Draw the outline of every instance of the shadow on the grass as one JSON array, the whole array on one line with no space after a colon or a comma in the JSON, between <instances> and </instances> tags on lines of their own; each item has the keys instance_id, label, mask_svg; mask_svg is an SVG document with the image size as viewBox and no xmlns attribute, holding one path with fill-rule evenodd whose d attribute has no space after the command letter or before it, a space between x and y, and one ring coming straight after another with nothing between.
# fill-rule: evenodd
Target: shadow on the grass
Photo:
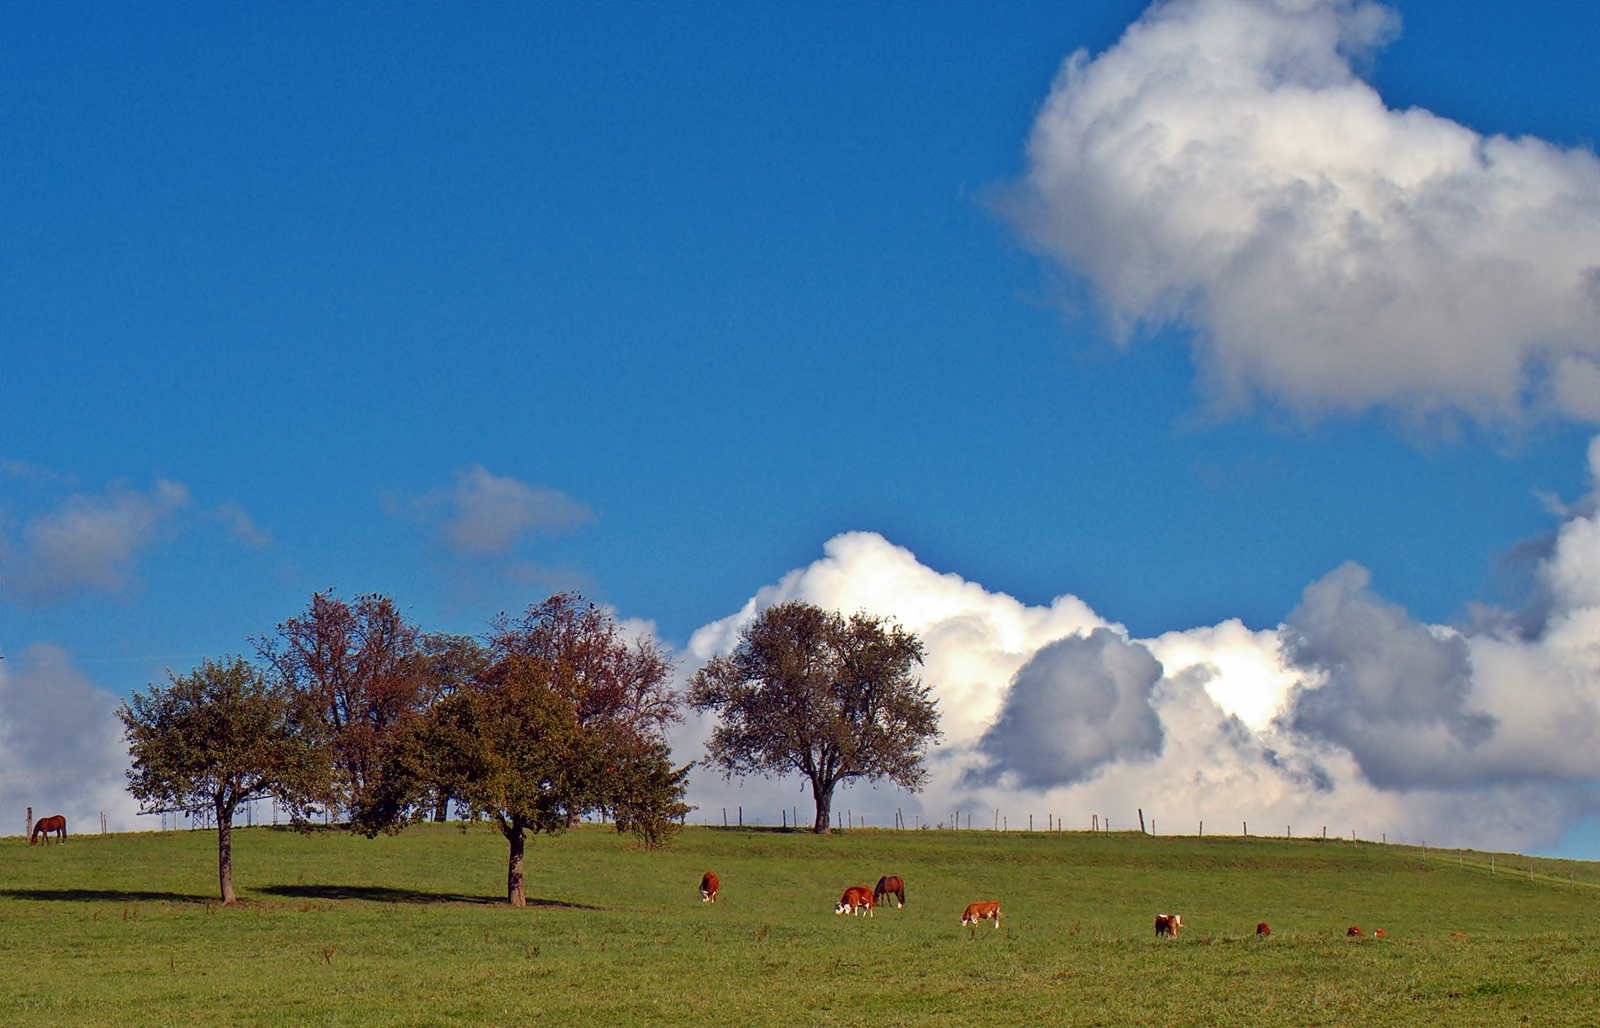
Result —
<instances>
[{"instance_id":1,"label":"shadow on the grass","mask_svg":"<svg viewBox=\"0 0 1600 1028\"><path fill-rule=\"evenodd\" d=\"M15 899L45 901L100 901L128 903L133 902L162 902L203 903L216 901L216 896L157 891L118 890L114 889L44 889L12 888L0 890L0 896Z\"/></svg>"},{"instance_id":2,"label":"shadow on the grass","mask_svg":"<svg viewBox=\"0 0 1600 1028\"><path fill-rule=\"evenodd\" d=\"M484 905L506 905L504 896L489 896L388 887L337 885L280 885L254 890L262 894L282 898L414 904L449 903ZM551 909L601 910L601 907L549 899L529 897L527 903L528 907Z\"/></svg>"}]
</instances>

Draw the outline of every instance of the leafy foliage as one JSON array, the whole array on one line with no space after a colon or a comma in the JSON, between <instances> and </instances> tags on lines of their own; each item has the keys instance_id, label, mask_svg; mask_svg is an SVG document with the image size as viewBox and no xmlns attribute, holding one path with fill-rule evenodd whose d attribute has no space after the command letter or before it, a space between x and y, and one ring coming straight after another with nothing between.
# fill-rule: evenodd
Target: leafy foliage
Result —
<instances>
[{"instance_id":1,"label":"leafy foliage","mask_svg":"<svg viewBox=\"0 0 1600 1028\"><path fill-rule=\"evenodd\" d=\"M937 705L911 669L923 659L923 646L916 636L882 619L861 612L846 618L801 600L767 608L742 632L733 652L711 659L693 678L688 700L695 709L716 711L721 719L708 744L709 762L731 776L801 773L810 781L816 804L815 831L828 832L833 790L848 779L887 780L911 791L920 789L927 775L923 762L928 744L939 737Z\"/></svg>"},{"instance_id":2,"label":"leafy foliage","mask_svg":"<svg viewBox=\"0 0 1600 1028\"><path fill-rule=\"evenodd\" d=\"M241 657L216 661L206 659L188 675L171 677L169 687L151 686L147 693L136 693L118 709L130 748L129 789L145 812L175 810L214 815L219 833L219 875L223 902L233 902L230 831L234 811L243 802L272 795L296 818L326 794L327 754L315 713L291 690L269 684L259 670Z\"/></svg>"},{"instance_id":3,"label":"leafy foliage","mask_svg":"<svg viewBox=\"0 0 1600 1028\"><path fill-rule=\"evenodd\" d=\"M447 754L473 818L484 817L494 822L509 842L508 898L515 906L523 904L522 865L526 833L557 833L588 812L611 813L619 831L633 831L649 846L661 846L688 810L682 799L688 768L673 769L664 729L679 718L677 695L670 689L671 663L652 639L628 641L608 614L574 594L561 594L531 608L519 619L500 618L491 630L491 663L466 689L441 700L427 730L427 748Z\"/></svg>"},{"instance_id":4,"label":"leafy foliage","mask_svg":"<svg viewBox=\"0 0 1600 1028\"><path fill-rule=\"evenodd\" d=\"M305 612L278 625L275 635L256 639L257 650L286 684L308 701L323 723L332 748L332 789L338 805L347 813L349 827L369 836L400 830L416 812L419 785L411 767L397 759L397 743L415 730L423 712L430 658L418 628L405 618L391 598L369 593L347 602L329 593L314 594Z\"/></svg>"}]
</instances>

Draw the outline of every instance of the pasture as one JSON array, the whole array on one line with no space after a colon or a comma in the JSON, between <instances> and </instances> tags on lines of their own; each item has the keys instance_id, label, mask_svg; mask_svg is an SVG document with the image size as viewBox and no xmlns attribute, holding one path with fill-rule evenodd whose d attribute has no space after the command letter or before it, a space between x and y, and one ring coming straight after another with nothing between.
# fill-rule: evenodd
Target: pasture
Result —
<instances>
[{"instance_id":1,"label":"pasture","mask_svg":"<svg viewBox=\"0 0 1600 1028\"><path fill-rule=\"evenodd\" d=\"M213 832L71 835L65 845L31 847L15 836L0 841L0 1023L66 1025L729 1025L1567 1025L1600 1022L1600 867L1542 860L1531 882L1526 859L1500 855L1492 878L1484 855L1415 850L1364 843L1113 835L858 830L827 838L775 830L688 828L667 852L645 853L605 828L590 826L529 845L527 911L503 905L505 843L484 827L429 826L379 840L257 827L233 834L238 908L217 907ZM846 885L872 886L886 872L905 877L908 906L869 919L832 913ZM1003 904L1001 928L957 926L967 902L994 899ZM1153 937L1155 913L1182 913L1184 929L1176 942ZM718 904L701 903L698 883L707 869L722 879ZM1345 939L1347 926L1386 929L1388 939ZM1271 923L1270 939L1253 936L1258 921Z\"/></svg>"}]
</instances>

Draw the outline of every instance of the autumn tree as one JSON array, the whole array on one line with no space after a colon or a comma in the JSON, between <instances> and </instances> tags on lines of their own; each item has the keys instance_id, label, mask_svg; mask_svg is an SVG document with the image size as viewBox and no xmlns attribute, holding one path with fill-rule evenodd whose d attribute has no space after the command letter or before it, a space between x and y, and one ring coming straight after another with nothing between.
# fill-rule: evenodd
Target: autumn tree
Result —
<instances>
[{"instance_id":1,"label":"autumn tree","mask_svg":"<svg viewBox=\"0 0 1600 1028\"><path fill-rule=\"evenodd\" d=\"M284 686L270 684L259 669L240 657L215 661L206 659L188 675L170 676L169 686L151 685L147 693L136 693L118 709L130 751L129 788L145 813L176 809L196 816L213 814L217 826L220 893L224 905L235 902L231 854L231 825L235 810L243 803L271 795L298 820L312 802L321 801L327 777L327 752L320 734L320 718L296 695Z\"/></svg>"},{"instance_id":2,"label":"autumn tree","mask_svg":"<svg viewBox=\"0 0 1600 1028\"><path fill-rule=\"evenodd\" d=\"M521 618L496 620L489 637L489 663L467 689L441 700L432 719L433 744L452 754L461 792L473 818L490 819L509 843L507 897L512 906L525 906L523 872L527 835L559 833L586 813L609 813L618 832L633 832L649 846L661 845L688 809L682 801L688 767L673 768L665 729L680 718L669 659L648 636L629 639L608 613L567 592L529 608Z\"/></svg>"},{"instance_id":3,"label":"autumn tree","mask_svg":"<svg viewBox=\"0 0 1600 1028\"><path fill-rule=\"evenodd\" d=\"M314 594L305 612L278 625L275 634L255 639L259 655L274 669L283 683L310 702L326 727L332 750L332 794L353 829L369 836L400 830L414 811L417 782L411 768L397 758L396 743L414 730L424 711L427 661L421 634L388 597L368 593L348 602L329 593Z\"/></svg>"},{"instance_id":4,"label":"autumn tree","mask_svg":"<svg viewBox=\"0 0 1600 1028\"><path fill-rule=\"evenodd\" d=\"M814 831L828 834L833 792L839 783L853 779L885 780L915 792L926 780L924 760L928 744L939 737L937 705L912 669L922 661L924 649L916 636L883 619L862 612L846 618L799 600L765 609L742 631L732 652L712 658L693 678L687 700L697 711L714 711L721 719L708 744L709 762L728 776L802 774L810 781L816 808Z\"/></svg>"}]
</instances>

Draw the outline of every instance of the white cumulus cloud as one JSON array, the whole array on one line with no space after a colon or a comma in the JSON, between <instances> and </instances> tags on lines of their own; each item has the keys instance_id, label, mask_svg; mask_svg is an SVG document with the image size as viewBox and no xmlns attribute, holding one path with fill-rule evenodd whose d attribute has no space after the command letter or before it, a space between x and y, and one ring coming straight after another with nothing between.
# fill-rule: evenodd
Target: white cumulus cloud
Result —
<instances>
[{"instance_id":1,"label":"white cumulus cloud","mask_svg":"<svg viewBox=\"0 0 1600 1028\"><path fill-rule=\"evenodd\" d=\"M1536 627L1512 613L1474 628L1422 624L1375 592L1364 569L1347 564L1307 587L1303 601L1275 630L1252 631L1236 620L1140 640L1068 594L1036 607L922 565L910 552L872 533L849 533L827 541L822 558L756 593L738 613L703 627L690 638L684 672L731 646L761 608L794 599L890 617L920 636L927 647L923 676L940 705L945 740L931 752L929 787L919 796L860 784L837 794L836 805L887 826L899 807L909 820L945 822L954 811L975 812L974 825L992 824L997 811L1014 826L1055 816L1084 828L1096 814L1122 829L1135 824L1139 808L1170 832L1238 832L1246 821L1257 834L1321 832L1455 845L1537 848L1556 844L1565 825L1595 809L1589 796L1600 781L1600 644L1600 499L1600 493L1573 506L1534 573L1542 588ZM792 807L809 824L809 790L796 778L725 783L707 769L692 775L690 798L708 820L719 821L723 806L769 824ZM708 716L692 720L677 742L681 759L697 758L712 725ZM1600 477L1599 439L1590 457Z\"/></svg>"},{"instance_id":2,"label":"white cumulus cloud","mask_svg":"<svg viewBox=\"0 0 1600 1028\"><path fill-rule=\"evenodd\" d=\"M126 790L127 750L115 712L119 702L114 696L93 686L58 647L38 642L0 662L0 819L0 834L21 832L27 807L33 808L35 818L60 814L67 816L69 834L99 831L99 813L106 812L109 830L133 830L136 805Z\"/></svg>"},{"instance_id":3,"label":"white cumulus cloud","mask_svg":"<svg viewBox=\"0 0 1600 1028\"><path fill-rule=\"evenodd\" d=\"M1011 195L1010 212L1033 247L1087 281L1119 335L1171 324L1189 329L1203 384L1219 407L1236 408L1257 396L1307 417L1382 408L1413 418L1461 415L1494 425L1553 415L1600 421L1600 161L1587 149L1566 149L1533 137L1486 136L1428 110L1394 110L1352 69L1351 58L1397 31L1398 19L1385 7L1354 0L1172 0L1152 6L1109 51L1094 57L1081 50L1066 61L1031 130L1027 173Z\"/></svg>"}]
</instances>

